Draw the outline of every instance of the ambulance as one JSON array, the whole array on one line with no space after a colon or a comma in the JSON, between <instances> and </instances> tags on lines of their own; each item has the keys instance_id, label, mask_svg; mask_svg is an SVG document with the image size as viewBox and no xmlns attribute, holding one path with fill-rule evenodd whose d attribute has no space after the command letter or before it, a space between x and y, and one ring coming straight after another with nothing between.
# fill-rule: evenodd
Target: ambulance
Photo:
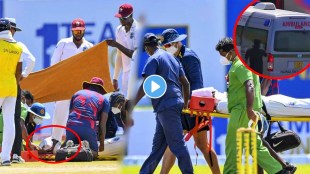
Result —
<instances>
[{"instance_id":1,"label":"ambulance","mask_svg":"<svg viewBox=\"0 0 310 174\"><path fill-rule=\"evenodd\" d=\"M293 74L300 71L310 63L310 15L308 14L278 9L277 10L273 3L257 3L257 4L248 8L242 15L238 23L236 31L236 39L239 52L244 60L245 60L246 51L253 47L255 40L259 40L259 44L260 50L266 51L265 52L262 57L263 69L263 74L275 78L279 78Z\"/></svg>"}]
</instances>

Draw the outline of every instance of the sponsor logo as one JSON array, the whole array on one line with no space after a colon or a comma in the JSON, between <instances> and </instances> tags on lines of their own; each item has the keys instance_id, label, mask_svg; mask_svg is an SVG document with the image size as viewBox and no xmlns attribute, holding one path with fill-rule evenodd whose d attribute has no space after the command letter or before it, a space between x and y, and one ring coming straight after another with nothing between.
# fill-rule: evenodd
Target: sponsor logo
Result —
<instances>
[{"instance_id":1,"label":"sponsor logo","mask_svg":"<svg viewBox=\"0 0 310 174\"><path fill-rule=\"evenodd\" d=\"M283 142L283 140L277 143L273 143L273 147L277 147L279 145Z\"/></svg>"}]
</instances>

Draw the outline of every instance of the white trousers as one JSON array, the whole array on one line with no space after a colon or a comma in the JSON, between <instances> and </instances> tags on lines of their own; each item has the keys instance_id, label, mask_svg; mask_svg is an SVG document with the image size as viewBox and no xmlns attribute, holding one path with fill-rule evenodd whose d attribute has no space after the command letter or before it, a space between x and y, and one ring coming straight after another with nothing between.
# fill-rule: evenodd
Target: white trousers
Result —
<instances>
[{"instance_id":1,"label":"white trousers","mask_svg":"<svg viewBox=\"0 0 310 174\"><path fill-rule=\"evenodd\" d=\"M59 101L55 102L55 106L53 118L52 124L60 125L65 127L68 119L69 114L70 100L61 100L63 101ZM61 142L64 129L60 128L53 128L52 131L52 138L53 138Z\"/></svg>"},{"instance_id":2,"label":"white trousers","mask_svg":"<svg viewBox=\"0 0 310 174\"><path fill-rule=\"evenodd\" d=\"M138 75L137 77L138 71L137 65L135 61L134 60L131 64L131 68L128 74L128 80L127 95L125 95L126 99L128 99L132 100L135 96L139 88L139 86L140 84L136 82L140 82L138 80Z\"/></svg>"},{"instance_id":3,"label":"white trousers","mask_svg":"<svg viewBox=\"0 0 310 174\"><path fill-rule=\"evenodd\" d=\"M14 118L16 102L16 97L6 97L4 98L0 98L0 108L2 105L3 121L3 134L2 149L1 156L2 162L10 160L11 158L10 156L12 148L14 142L15 134L15 127Z\"/></svg>"},{"instance_id":4,"label":"white trousers","mask_svg":"<svg viewBox=\"0 0 310 174\"><path fill-rule=\"evenodd\" d=\"M124 95L126 97L128 93L127 92L129 91L128 86L130 75L130 71L126 71L128 72L123 72L122 75L122 92Z\"/></svg>"}]
</instances>

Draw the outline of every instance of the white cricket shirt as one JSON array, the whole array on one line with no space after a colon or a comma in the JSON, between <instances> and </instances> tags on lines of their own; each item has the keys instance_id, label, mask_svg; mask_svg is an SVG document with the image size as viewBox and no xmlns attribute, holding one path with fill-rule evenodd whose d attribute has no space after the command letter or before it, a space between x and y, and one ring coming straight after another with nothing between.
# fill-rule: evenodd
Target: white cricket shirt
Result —
<instances>
[{"instance_id":1,"label":"white cricket shirt","mask_svg":"<svg viewBox=\"0 0 310 174\"><path fill-rule=\"evenodd\" d=\"M85 39L83 37L83 42L79 48L75 45L73 41L73 37L68 37L70 38L65 38L60 40L57 44L55 50L51 59L51 65L53 65L68 58L73 56L86 50L94 46L93 45L93 44L89 42Z\"/></svg>"},{"instance_id":2,"label":"white cricket shirt","mask_svg":"<svg viewBox=\"0 0 310 174\"><path fill-rule=\"evenodd\" d=\"M133 23L129 31L127 33L124 26L120 25L117 27L116 34L116 41L128 49L132 50L136 50L138 48L140 40L140 27L137 21L134 19ZM130 71L131 67L131 62L133 59L129 57L124 54L119 50L117 50L117 58L116 58L114 74L113 79L118 79L120 72L120 71L122 68L123 72L127 72Z\"/></svg>"}]
</instances>

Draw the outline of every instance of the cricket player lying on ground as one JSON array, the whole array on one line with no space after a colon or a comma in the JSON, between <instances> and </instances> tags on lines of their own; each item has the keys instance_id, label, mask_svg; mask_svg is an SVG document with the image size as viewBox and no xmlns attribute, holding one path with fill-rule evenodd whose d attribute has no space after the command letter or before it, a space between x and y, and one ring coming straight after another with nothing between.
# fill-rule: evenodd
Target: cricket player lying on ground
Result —
<instances>
[{"instance_id":1,"label":"cricket player lying on ground","mask_svg":"<svg viewBox=\"0 0 310 174\"><path fill-rule=\"evenodd\" d=\"M110 111L110 103L103 95L107 93L103 86L103 80L97 77L93 77L90 82L83 82L83 89L75 93L72 98L70 104L70 109L69 118L67 123L67 127L71 129L77 133L80 137L83 142L83 146L89 146L95 158L98 156L98 151L104 151L105 140L106 132L106 124L108 119L108 115ZM112 107L111 112L118 113L124 104L125 99L123 94L116 93L111 95L111 102L113 103ZM40 145L47 153L53 152L55 154L58 149L60 148L59 144L56 140L49 137L43 141ZM65 145L67 141L72 140L74 144L79 144L77 137L71 132L67 130L66 133L66 140L63 145ZM99 128L97 131L96 121L99 120ZM97 140L99 140L99 148L98 145Z\"/></svg>"},{"instance_id":2,"label":"cricket player lying on ground","mask_svg":"<svg viewBox=\"0 0 310 174\"><path fill-rule=\"evenodd\" d=\"M287 96L279 94L275 94L277 95L266 96L262 96L263 103L266 105L267 112L272 116L294 117L295 116L310 116L310 98L298 99L300 98L294 98ZM225 93L223 93L218 91L212 87L205 87L207 88L203 88L193 91L193 96L215 97L216 99L216 110L219 114L220 113L228 114L227 99L226 91ZM263 110L261 114L265 114Z\"/></svg>"}]
</instances>

